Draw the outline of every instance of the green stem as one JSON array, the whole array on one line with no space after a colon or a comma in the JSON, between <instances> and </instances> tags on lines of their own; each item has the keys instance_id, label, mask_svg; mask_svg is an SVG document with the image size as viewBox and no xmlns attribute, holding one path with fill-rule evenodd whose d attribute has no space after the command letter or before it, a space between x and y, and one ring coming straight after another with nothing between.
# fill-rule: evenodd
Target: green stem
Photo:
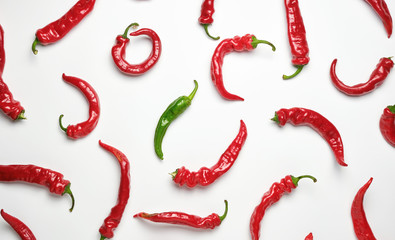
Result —
<instances>
[{"instance_id":1,"label":"green stem","mask_svg":"<svg viewBox=\"0 0 395 240\"><path fill-rule=\"evenodd\" d=\"M207 35L208 36L214 40L218 40L221 38L219 36L215 37L211 36L208 31L208 25L210 24L202 24Z\"/></svg>"},{"instance_id":2,"label":"green stem","mask_svg":"<svg viewBox=\"0 0 395 240\"><path fill-rule=\"evenodd\" d=\"M391 111L391 113L395 114L395 105L390 106L392 105L386 107Z\"/></svg>"},{"instance_id":3,"label":"green stem","mask_svg":"<svg viewBox=\"0 0 395 240\"><path fill-rule=\"evenodd\" d=\"M70 188L70 185L72 184L68 184L65 188L65 189L62 195L66 193L69 194L72 200L72 205L70 209L69 210L71 213L74 207L75 201L75 200L72 192Z\"/></svg>"},{"instance_id":4,"label":"green stem","mask_svg":"<svg viewBox=\"0 0 395 240\"><path fill-rule=\"evenodd\" d=\"M67 128L63 127L62 123L62 119L64 115L62 113L59 117L59 124L61 129L67 133Z\"/></svg>"},{"instance_id":5,"label":"green stem","mask_svg":"<svg viewBox=\"0 0 395 240\"><path fill-rule=\"evenodd\" d=\"M295 177L291 176L292 180L292 181L296 187L297 186L298 186L299 179L300 180L304 178L309 178L313 180L313 182L316 182L317 180L316 178L310 175L301 175L303 176Z\"/></svg>"},{"instance_id":6,"label":"green stem","mask_svg":"<svg viewBox=\"0 0 395 240\"><path fill-rule=\"evenodd\" d=\"M36 38L38 37L36 37L32 45L32 50L35 55L37 55L38 51L37 49L36 51L36 46L39 42L40 43L38 39Z\"/></svg>"},{"instance_id":7,"label":"green stem","mask_svg":"<svg viewBox=\"0 0 395 240\"><path fill-rule=\"evenodd\" d=\"M125 30L123 35L120 36L124 37L122 38L129 39L127 35L128 35L128 32L131 27L136 28L140 25L137 23L131 23Z\"/></svg>"},{"instance_id":8,"label":"green stem","mask_svg":"<svg viewBox=\"0 0 395 240\"><path fill-rule=\"evenodd\" d=\"M195 87L191 93L191 94L187 97L191 100L191 102L194 97L197 91L198 87L198 82L195 80L194 79Z\"/></svg>"},{"instance_id":9,"label":"green stem","mask_svg":"<svg viewBox=\"0 0 395 240\"><path fill-rule=\"evenodd\" d=\"M277 113L278 112L275 112L275 116L272 118L271 119L271 120L277 122L275 123L280 123L279 120Z\"/></svg>"},{"instance_id":10,"label":"green stem","mask_svg":"<svg viewBox=\"0 0 395 240\"><path fill-rule=\"evenodd\" d=\"M178 172L178 168L177 170L171 173L168 174L171 175L173 180L174 180Z\"/></svg>"},{"instance_id":11,"label":"green stem","mask_svg":"<svg viewBox=\"0 0 395 240\"><path fill-rule=\"evenodd\" d=\"M100 240L102 240L106 239L106 236L105 238L102 234Z\"/></svg>"},{"instance_id":12,"label":"green stem","mask_svg":"<svg viewBox=\"0 0 395 240\"><path fill-rule=\"evenodd\" d=\"M254 36L252 36L252 40L251 45L253 48L256 48L258 44L262 43L265 44L266 44L272 47L272 51L275 51L276 49L276 48L273 44L268 41L264 40L260 40L258 39Z\"/></svg>"},{"instance_id":13,"label":"green stem","mask_svg":"<svg viewBox=\"0 0 395 240\"><path fill-rule=\"evenodd\" d=\"M17 119L26 119L25 115L24 117L25 110L22 110L18 116Z\"/></svg>"},{"instance_id":14,"label":"green stem","mask_svg":"<svg viewBox=\"0 0 395 240\"><path fill-rule=\"evenodd\" d=\"M286 80L290 79L298 75L302 70L304 66L305 65L297 65L297 69L295 73L291 75L283 75L283 79Z\"/></svg>"},{"instance_id":15,"label":"green stem","mask_svg":"<svg viewBox=\"0 0 395 240\"><path fill-rule=\"evenodd\" d=\"M223 215L219 217L221 221L221 222L226 218L228 210L228 201L226 200L224 200L225 204L225 211Z\"/></svg>"}]
</instances>

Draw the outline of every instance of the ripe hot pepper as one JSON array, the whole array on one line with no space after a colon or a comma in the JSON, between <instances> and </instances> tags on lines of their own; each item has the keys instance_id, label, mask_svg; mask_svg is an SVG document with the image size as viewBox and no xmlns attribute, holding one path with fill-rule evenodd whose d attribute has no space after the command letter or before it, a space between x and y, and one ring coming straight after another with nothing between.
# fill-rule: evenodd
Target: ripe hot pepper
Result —
<instances>
[{"instance_id":1,"label":"ripe hot pepper","mask_svg":"<svg viewBox=\"0 0 395 240\"><path fill-rule=\"evenodd\" d=\"M198 88L198 83L194 79L195 87L189 96L182 96L173 101L167 108L161 116L158 122L155 132L154 141L154 145L155 151L158 157L163 161L162 142L165 134L167 130L171 123L189 107L196 93Z\"/></svg>"},{"instance_id":2,"label":"ripe hot pepper","mask_svg":"<svg viewBox=\"0 0 395 240\"><path fill-rule=\"evenodd\" d=\"M375 69L370 76L369 80L367 82L359 84L352 86L347 86L337 77L336 72L336 67L337 59L334 59L331 66L330 75L333 83L338 90L348 95L353 96L360 96L369 93L378 87L382 85L384 81L393 67L395 63L389 58L381 58Z\"/></svg>"},{"instance_id":3,"label":"ripe hot pepper","mask_svg":"<svg viewBox=\"0 0 395 240\"><path fill-rule=\"evenodd\" d=\"M32 50L34 54L37 54L36 46L37 44L46 45L57 42L61 39L74 27L87 15L91 12L94 6L96 0L79 0L68 12L59 19L49 24L43 28L37 30L35 39L32 45Z\"/></svg>"},{"instance_id":4,"label":"ripe hot pepper","mask_svg":"<svg viewBox=\"0 0 395 240\"><path fill-rule=\"evenodd\" d=\"M374 10L379 16L383 23L387 33L389 39L392 33L393 24L392 23L392 18L390 14L389 10L385 1L383 0L365 0Z\"/></svg>"},{"instance_id":5,"label":"ripe hot pepper","mask_svg":"<svg viewBox=\"0 0 395 240\"><path fill-rule=\"evenodd\" d=\"M0 212L0 213L3 218L16 232L20 237L23 240L36 240L36 239L32 231L21 221L17 218L8 214L2 208Z\"/></svg>"},{"instance_id":6,"label":"ripe hot pepper","mask_svg":"<svg viewBox=\"0 0 395 240\"><path fill-rule=\"evenodd\" d=\"M216 48L212 57L211 66L211 77L214 84L216 88L222 97L228 100L239 100L243 101L244 99L236 95L230 93L225 89L223 81L222 71L222 67L225 55L231 52L238 51L236 52L246 51L250 51L256 48L258 44L262 43L267 44L271 46L273 51L276 50L275 46L271 43L267 41L263 40L258 40L255 36L250 34L246 34L246 35L242 37L236 36L233 38L225 39L219 43L219 44Z\"/></svg>"},{"instance_id":7,"label":"ripe hot pepper","mask_svg":"<svg viewBox=\"0 0 395 240\"><path fill-rule=\"evenodd\" d=\"M120 165L121 171L121 176L119 189L118 194L118 200L116 205L112 208L110 213L108 217L104 221L102 225L99 230L101 236L100 240L103 240L107 238L112 238L114 235L114 231L119 224L128 201L130 193L130 165L128 160L126 156L121 152L117 149L113 147L103 143L99 139L99 145L104 149L108 151L114 155L117 159Z\"/></svg>"},{"instance_id":8,"label":"ripe hot pepper","mask_svg":"<svg viewBox=\"0 0 395 240\"><path fill-rule=\"evenodd\" d=\"M340 134L334 125L322 115L312 110L303 108L292 108L290 109L281 109L275 112L275 117L271 119L281 126L283 126L288 122L296 126L301 126L305 125L310 127L320 134L323 138L327 141L335 155L337 162L342 166L348 166L344 161L344 152L342 140Z\"/></svg>"},{"instance_id":9,"label":"ripe hot pepper","mask_svg":"<svg viewBox=\"0 0 395 240\"><path fill-rule=\"evenodd\" d=\"M292 60L292 64L298 68L295 73L291 75L283 75L283 79L287 80L292 78L298 75L302 70L304 66L308 64L310 59L308 55L309 51L308 45L306 37L306 33L302 17L298 3L298 0L284 0L286 11L287 20L288 28L288 37L292 55L293 56Z\"/></svg>"},{"instance_id":10,"label":"ripe hot pepper","mask_svg":"<svg viewBox=\"0 0 395 240\"><path fill-rule=\"evenodd\" d=\"M62 76L63 80L81 90L84 95L89 103L89 116L88 120L78 124L74 125L68 125L67 129L63 126L61 121L64 115L60 115L59 120L59 124L61 129L66 132L67 136L73 139L77 139L85 136L92 132L96 126L98 122L100 114L100 110L99 99L97 94L90 84L85 81L81 79L63 74Z\"/></svg>"},{"instance_id":11,"label":"ripe hot pepper","mask_svg":"<svg viewBox=\"0 0 395 240\"><path fill-rule=\"evenodd\" d=\"M391 106L387 106L384 110L381 116L379 125L381 133L384 138L388 143L394 147L395 147L395 105Z\"/></svg>"},{"instance_id":12,"label":"ripe hot pepper","mask_svg":"<svg viewBox=\"0 0 395 240\"><path fill-rule=\"evenodd\" d=\"M279 201L282 196L287 192L289 193L298 186L299 180L305 178L309 178L316 182L317 180L313 177L309 175L305 175L297 177L293 177L292 175L288 175L279 182L275 182L265 194L264 194L260 203L255 209L250 219L250 229L252 240L258 240L260 233L260 223L264 216L266 209L275 203Z\"/></svg>"},{"instance_id":13,"label":"ripe hot pepper","mask_svg":"<svg viewBox=\"0 0 395 240\"><path fill-rule=\"evenodd\" d=\"M71 184L70 181L63 178L63 174L56 172L52 170L33 165L0 165L0 181L7 182L20 181L37 184L47 187L50 192L59 195L69 194L72 200L72 207L68 210L72 211L75 203L73 194L72 193L70 187Z\"/></svg>"},{"instance_id":14,"label":"ripe hot pepper","mask_svg":"<svg viewBox=\"0 0 395 240\"><path fill-rule=\"evenodd\" d=\"M159 36L153 30L146 28L141 29L137 31L130 33L130 36L135 36L146 35L151 39L152 43L152 50L150 56L146 60L139 64L132 64L128 63L125 59L125 55L126 47L130 40L127 36L130 27L136 28L139 25L136 23L131 23L126 29L123 35L118 35L116 39L116 43L112 49L112 55L114 62L120 71L128 75L134 75L132 76L140 75L146 72L154 66L158 61L161 54L161 42Z\"/></svg>"},{"instance_id":15,"label":"ripe hot pepper","mask_svg":"<svg viewBox=\"0 0 395 240\"><path fill-rule=\"evenodd\" d=\"M136 218L143 218L153 222L167 223L172 224L183 225L201 229L213 229L221 224L225 218L227 214L228 210L228 203L225 199L225 211L223 215L219 216L218 214L214 213L206 217L201 217L181 212L167 212L149 214L144 212L137 213L132 217Z\"/></svg>"},{"instance_id":16,"label":"ripe hot pepper","mask_svg":"<svg viewBox=\"0 0 395 240\"><path fill-rule=\"evenodd\" d=\"M212 24L213 23L213 19L212 16L214 13L215 12L214 7L214 0L204 0L204 1L201 7L201 15L199 18L199 23L203 26L205 31L208 36L214 40L217 40L221 38L219 37L214 37L209 34L208 30L208 26Z\"/></svg>"},{"instance_id":17,"label":"ripe hot pepper","mask_svg":"<svg viewBox=\"0 0 395 240\"><path fill-rule=\"evenodd\" d=\"M360 188L355 197L352 204L351 210L351 214L355 233L358 239L359 240L374 240L376 239L367 221L365 213L363 206L363 202L364 196L371 183L373 179L374 178L370 178L368 182L363 186Z\"/></svg>"},{"instance_id":18,"label":"ripe hot pepper","mask_svg":"<svg viewBox=\"0 0 395 240\"><path fill-rule=\"evenodd\" d=\"M212 183L229 170L232 166L236 160L242 147L244 144L247 137L247 130L246 126L241 119L239 133L230 145L222 155L217 163L211 168L203 167L196 172L191 172L187 169L185 167L181 167L171 174L174 182L180 186L186 185L191 188L197 185L206 186Z\"/></svg>"}]
</instances>

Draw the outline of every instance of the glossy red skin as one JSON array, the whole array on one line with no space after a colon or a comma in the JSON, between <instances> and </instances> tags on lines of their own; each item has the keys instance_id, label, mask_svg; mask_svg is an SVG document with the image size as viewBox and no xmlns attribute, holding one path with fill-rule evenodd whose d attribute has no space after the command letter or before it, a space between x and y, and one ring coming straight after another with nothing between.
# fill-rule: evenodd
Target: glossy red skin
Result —
<instances>
[{"instance_id":1,"label":"glossy red skin","mask_svg":"<svg viewBox=\"0 0 395 240\"><path fill-rule=\"evenodd\" d=\"M284 126L288 122L296 126L309 126L322 136L327 142L330 146L335 156L338 163L342 166L348 166L344 161L344 150L342 140L340 134L334 125L322 115L314 111L309 109L301 108L296 107L296 108L285 109L281 109L276 112L279 122L279 126Z\"/></svg>"},{"instance_id":2,"label":"glossy red skin","mask_svg":"<svg viewBox=\"0 0 395 240\"><path fill-rule=\"evenodd\" d=\"M306 236L305 240L313 240L313 234L312 233L308 233L310 234Z\"/></svg>"},{"instance_id":3,"label":"glossy red skin","mask_svg":"<svg viewBox=\"0 0 395 240\"><path fill-rule=\"evenodd\" d=\"M295 184L294 184L290 175L288 175L279 182L280 183L276 182L270 187L269 191L264 194L260 203L255 209L250 219L250 231L252 240L258 240L260 235L260 224L264 216L266 209L275 203L279 201L282 196L287 192L290 193L292 189L296 188Z\"/></svg>"},{"instance_id":4,"label":"glossy red skin","mask_svg":"<svg viewBox=\"0 0 395 240\"><path fill-rule=\"evenodd\" d=\"M378 87L382 85L384 81L387 77L390 71L394 67L394 62L389 58L381 58L375 69L370 76L369 80L367 82L358 84L353 86L347 86L337 77L336 72L336 67L337 59L334 59L331 65L330 75L333 83L336 88L340 91L348 95L353 96L360 96L371 92Z\"/></svg>"},{"instance_id":5,"label":"glossy red skin","mask_svg":"<svg viewBox=\"0 0 395 240\"><path fill-rule=\"evenodd\" d=\"M250 51L254 49L251 44L253 40L251 38L255 35L247 34L241 37L237 36L233 38L223 39L225 40L221 41L215 50L212 57L211 68L211 74L212 80L217 90L224 99L231 100L239 100L244 101L244 99L236 95L230 93L225 89L223 81L222 71L222 67L225 55L231 52L235 52Z\"/></svg>"},{"instance_id":6,"label":"glossy red skin","mask_svg":"<svg viewBox=\"0 0 395 240\"><path fill-rule=\"evenodd\" d=\"M395 147L395 114L391 112L389 108L387 107L383 110L383 114L381 116L379 125L382 135L387 142L394 147Z\"/></svg>"},{"instance_id":7,"label":"glossy red skin","mask_svg":"<svg viewBox=\"0 0 395 240\"><path fill-rule=\"evenodd\" d=\"M95 4L95 0L79 0L68 12L59 19L49 24L43 28L37 30L36 35L37 38L42 45L47 45L56 42L61 39L74 27L87 15L91 12Z\"/></svg>"},{"instance_id":8,"label":"glossy red skin","mask_svg":"<svg viewBox=\"0 0 395 240\"><path fill-rule=\"evenodd\" d=\"M63 74L62 77L64 81L78 88L85 96L89 103L89 117L86 121L79 123L75 125L69 125L66 132L67 136L73 139L78 139L87 135L94 130L98 122L100 114L100 108L99 99L97 94L90 84L85 81L81 79Z\"/></svg>"},{"instance_id":9,"label":"glossy red skin","mask_svg":"<svg viewBox=\"0 0 395 240\"><path fill-rule=\"evenodd\" d=\"M393 27L392 18L386 3L384 0L365 0L367 3L371 5L371 6L374 10L379 16L383 23L387 33L389 39L392 34L392 29Z\"/></svg>"},{"instance_id":10,"label":"glossy red skin","mask_svg":"<svg viewBox=\"0 0 395 240\"><path fill-rule=\"evenodd\" d=\"M200 168L197 172L191 172L184 167L177 169L177 173L173 180L177 184L180 186L186 185L191 188L197 185L206 186L211 184L230 169L236 160L238 156L240 151L246 140L247 136L247 129L245 124L241 119L240 124L240 129L238 134L236 137L226 150L221 156L218 162L214 166L210 168L204 167Z\"/></svg>"},{"instance_id":11,"label":"glossy red skin","mask_svg":"<svg viewBox=\"0 0 395 240\"><path fill-rule=\"evenodd\" d=\"M114 231L119 224L128 201L130 193L130 165L128 160L126 156L121 152L117 149L113 147L103 143L99 140L99 145L104 149L108 151L114 155L117 159L120 165L121 172L121 176L118 194L117 204L112 208L110 213L108 217L104 221L102 225L99 230L101 235L106 238L112 238L114 235Z\"/></svg>"},{"instance_id":12,"label":"glossy red skin","mask_svg":"<svg viewBox=\"0 0 395 240\"><path fill-rule=\"evenodd\" d=\"M298 4L298 0L284 0L286 12L288 28L288 37L292 55L292 63L297 66L304 65L308 64L310 59L309 58L309 51L303 19Z\"/></svg>"},{"instance_id":13,"label":"glossy red skin","mask_svg":"<svg viewBox=\"0 0 395 240\"><path fill-rule=\"evenodd\" d=\"M17 218L8 214L2 209L1 209L0 213L1 215L4 219L16 232L19 235L22 240L36 240L35 236L34 235L30 229L21 221Z\"/></svg>"},{"instance_id":14,"label":"glossy red skin","mask_svg":"<svg viewBox=\"0 0 395 240\"><path fill-rule=\"evenodd\" d=\"M374 178L370 178L370 179L365 185L360 188L355 197L352 204L351 210L351 214L355 233L358 239L359 240L374 240L376 239L367 221L365 213L363 206L363 202L364 196L371 183L373 179Z\"/></svg>"},{"instance_id":15,"label":"glossy red skin","mask_svg":"<svg viewBox=\"0 0 395 240\"><path fill-rule=\"evenodd\" d=\"M118 35L116 39L116 43L112 49L112 55L114 62L120 71L128 75L136 76L144 73L151 69L158 61L161 54L161 42L159 36L153 30L146 28L141 29L130 33L131 36L135 36L144 35L148 36L152 42L152 50L149 56L146 60L139 64L132 64L128 63L125 59L125 55L126 47L130 40L128 38L124 38L122 35Z\"/></svg>"},{"instance_id":16,"label":"glossy red skin","mask_svg":"<svg viewBox=\"0 0 395 240\"><path fill-rule=\"evenodd\" d=\"M198 20L200 24L211 24L213 23L213 19L212 16L214 13L215 12L214 7L214 0L204 0L201 7L201 15Z\"/></svg>"},{"instance_id":17,"label":"glossy red skin","mask_svg":"<svg viewBox=\"0 0 395 240\"><path fill-rule=\"evenodd\" d=\"M47 187L49 191L55 194L59 195L63 195L65 191L66 186L70 184L70 180L65 180L63 174L52 170L33 165L0 165L0 181L9 182L20 181L37 184Z\"/></svg>"},{"instance_id":18,"label":"glossy red skin","mask_svg":"<svg viewBox=\"0 0 395 240\"><path fill-rule=\"evenodd\" d=\"M5 58L4 41L4 31L1 25L0 26L0 77L2 76L5 64Z\"/></svg>"},{"instance_id":19,"label":"glossy red skin","mask_svg":"<svg viewBox=\"0 0 395 240\"><path fill-rule=\"evenodd\" d=\"M203 218L198 216L180 212L167 212L150 214L143 212L137 214L135 214L133 218L143 218L155 222L165 223L189 226L194 228L205 229L213 229L221 224L221 221L219 215L215 213Z\"/></svg>"}]
</instances>

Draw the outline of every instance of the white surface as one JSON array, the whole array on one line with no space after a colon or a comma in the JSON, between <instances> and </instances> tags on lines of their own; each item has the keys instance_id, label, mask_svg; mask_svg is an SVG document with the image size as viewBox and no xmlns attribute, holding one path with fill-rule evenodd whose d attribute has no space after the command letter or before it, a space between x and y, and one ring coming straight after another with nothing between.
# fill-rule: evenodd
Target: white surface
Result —
<instances>
[{"instance_id":1,"label":"white surface","mask_svg":"<svg viewBox=\"0 0 395 240\"><path fill-rule=\"evenodd\" d=\"M98 139L117 148L129 157L131 168L131 195L122 220L113 239L195 239L250 239L249 223L252 212L272 183L289 174L295 175L312 174L319 180L314 184L309 180L301 181L298 188L268 210L261 224L261 239L303 239L311 231L316 239L355 239L350 213L351 204L356 192L371 176L375 179L366 194L364 204L368 220L377 239L393 239L395 235L392 218L395 214L395 192L393 188L395 161L395 151L381 136L377 122L385 106L394 104L395 74L391 73L383 85L366 96L351 98L337 91L330 81L329 68L333 59L338 58L337 74L344 82L351 85L367 81L380 58L395 55L395 37L388 39L381 21L363 0L299 1L306 28L311 60L299 76L292 80L282 81L281 75L294 73L286 30L286 18L282 1L220 0L215 3L214 23L209 29L212 35L220 35L222 39L250 33L276 44L277 52L264 45L249 53L233 53L226 56L223 69L225 86L231 92L245 98L245 102L233 102L222 99L215 89L210 78L210 63L212 54L219 41L210 40L197 22L202 1L148 1L138 0L98 1L92 13L58 43L47 46L38 46L38 56L33 55L30 48L36 30L57 19L74 4L76 0L61 0L20 1L2 0L0 4L0 22L5 32L6 63L3 78L16 98L26 109L26 121L12 122L4 114L0 116L0 164L34 164L60 171L71 181L76 203L74 211L69 214L70 198L51 194L44 188L23 184L0 184L0 207L24 221L39 239L100 239L98 229L116 201L119 181L119 167L114 157L98 146ZM157 65L146 74L138 77L129 77L119 72L112 61L110 50L116 39L132 21L157 31L162 41L162 55ZM232 169L209 187L193 189L177 188L168 174L183 165L192 170L213 165L238 133L240 118L245 121L249 133L246 143ZM328 118L340 132L344 142L346 168L338 165L327 143L312 128L287 126L280 128L270 120L276 110L295 106L313 109ZM58 126L58 116L63 112L65 125L84 121L87 117L88 104L80 92L62 80L61 73L86 79L100 95L102 113L96 129L89 136L76 141L69 140ZM137 212L181 211L202 216L215 212L223 214L225 198L229 201L229 214L221 226L213 230L198 230L170 225L158 224L131 218ZM164 160L160 161L154 153L153 142L155 128L160 115L173 100L192 91L194 78L199 82L199 88L191 107L170 126L163 142ZM127 49L127 59L134 63L141 61L150 53L150 40L140 37L132 39ZM4 221L0 221L0 239L20 239ZM390 11L395 14L395 3L387 1Z\"/></svg>"}]
</instances>

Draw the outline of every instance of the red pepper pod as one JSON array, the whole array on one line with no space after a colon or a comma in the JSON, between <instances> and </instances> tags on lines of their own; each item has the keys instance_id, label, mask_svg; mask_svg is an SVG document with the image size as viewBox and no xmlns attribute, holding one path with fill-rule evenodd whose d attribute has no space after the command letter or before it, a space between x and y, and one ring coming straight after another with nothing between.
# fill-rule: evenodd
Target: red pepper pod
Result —
<instances>
[{"instance_id":1,"label":"red pepper pod","mask_svg":"<svg viewBox=\"0 0 395 240\"><path fill-rule=\"evenodd\" d=\"M173 177L173 181L180 186L182 186L185 184L190 188L194 187L197 185L206 186L211 184L230 169L236 160L238 156L240 151L246 140L247 136L247 129L245 124L241 119L239 133L226 150L221 156L218 162L214 166L210 168L204 167L200 168L197 172L191 172L184 167L178 168L175 172L171 174Z\"/></svg>"},{"instance_id":2,"label":"red pepper pod","mask_svg":"<svg viewBox=\"0 0 395 240\"><path fill-rule=\"evenodd\" d=\"M389 58L383 57L385 58L381 58L375 69L370 76L369 80L367 82L358 84L353 86L346 85L337 77L336 73L336 69L337 59L334 59L331 65L330 74L332 82L337 89L342 92L348 95L353 96L360 96L371 92L378 87L382 85L384 81L387 77L390 71L394 67L394 62Z\"/></svg>"},{"instance_id":3,"label":"red pepper pod","mask_svg":"<svg viewBox=\"0 0 395 240\"><path fill-rule=\"evenodd\" d=\"M7 213L2 209L1 209L0 213L3 218L16 232L20 237L23 240L36 240L36 239L33 233L22 221L15 217L10 215Z\"/></svg>"},{"instance_id":4,"label":"red pepper pod","mask_svg":"<svg viewBox=\"0 0 395 240\"><path fill-rule=\"evenodd\" d=\"M374 10L379 16L382 21L384 26L387 33L388 39L392 35L392 31L393 27L392 18L389 10L385 1L383 0L365 0Z\"/></svg>"},{"instance_id":5,"label":"red pepper pod","mask_svg":"<svg viewBox=\"0 0 395 240\"><path fill-rule=\"evenodd\" d=\"M98 122L100 114L100 107L98 95L91 85L87 82L77 77L67 76L63 73L62 77L64 81L78 88L85 96L89 103L89 117L86 121L79 123L75 125L70 125L66 128L63 127L61 121L63 117L63 113L59 118L59 124L62 130L66 132L67 136L73 139L78 139L87 135L94 130Z\"/></svg>"},{"instance_id":6,"label":"red pepper pod","mask_svg":"<svg viewBox=\"0 0 395 240\"><path fill-rule=\"evenodd\" d=\"M358 239L359 240L374 240L376 239L367 221L365 213L363 206L363 202L364 196L371 183L373 179L374 178L370 178L368 182L363 186L360 188L355 197L352 204L351 210L351 214L355 233Z\"/></svg>"},{"instance_id":7,"label":"red pepper pod","mask_svg":"<svg viewBox=\"0 0 395 240\"><path fill-rule=\"evenodd\" d=\"M379 126L382 135L387 142L394 147L395 147L395 105L393 106L388 106L384 109L380 119Z\"/></svg>"},{"instance_id":8,"label":"red pepper pod","mask_svg":"<svg viewBox=\"0 0 395 240\"><path fill-rule=\"evenodd\" d=\"M213 19L212 16L214 13L215 12L214 7L214 0L204 0L201 7L201 14L198 20L201 25L203 26L205 31L207 35L208 36L214 40L217 40L221 38L219 37L220 36L216 37L211 36L209 32L208 31L208 25L212 24L213 23Z\"/></svg>"}]
</instances>

